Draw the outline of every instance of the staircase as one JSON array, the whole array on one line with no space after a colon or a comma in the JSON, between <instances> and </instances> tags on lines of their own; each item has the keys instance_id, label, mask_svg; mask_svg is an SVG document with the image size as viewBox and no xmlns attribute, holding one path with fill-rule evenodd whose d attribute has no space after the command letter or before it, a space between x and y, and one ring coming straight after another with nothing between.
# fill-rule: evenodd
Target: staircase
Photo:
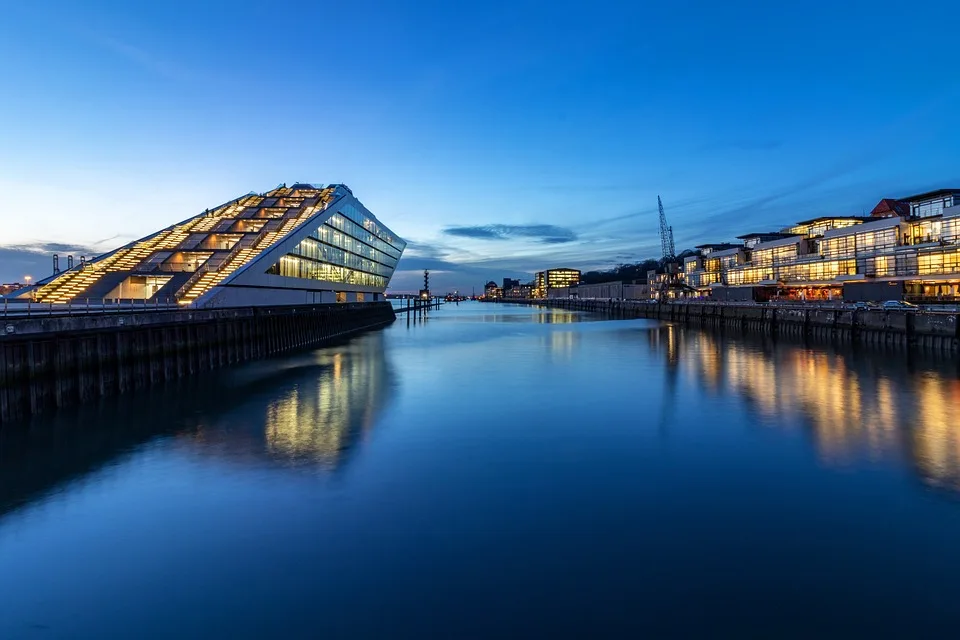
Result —
<instances>
[{"instance_id":1,"label":"staircase","mask_svg":"<svg viewBox=\"0 0 960 640\"><path fill-rule=\"evenodd\" d=\"M214 211L167 229L150 238L118 250L103 258L66 272L35 290L34 295L38 302L61 304L74 300L107 273L114 272L134 271L157 251L176 251L192 233L210 233L223 219L234 219L249 205L259 206L265 199L260 196L251 195ZM203 268L193 275L181 289L180 304L189 304L218 284L263 251L285 237L297 227L317 212L318 206L303 207L297 217L272 219L250 240L243 239L216 270Z\"/></svg>"},{"instance_id":2,"label":"staircase","mask_svg":"<svg viewBox=\"0 0 960 640\"><path fill-rule=\"evenodd\" d=\"M286 236L315 212L311 210L308 215L286 219L279 227L275 221L268 222L249 244L242 242L238 245L239 249L232 253L218 269L196 274L181 289L182 293L177 302L182 305L188 305L219 284L238 269L244 266L255 256L259 254L279 240Z\"/></svg>"},{"instance_id":3,"label":"staircase","mask_svg":"<svg viewBox=\"0 0 960 640\"><path fill-rule=\"evenodd\" d=\"M217 270L204 272L195 280L187 282L184 287L184 293L177 302L182 305L190 304L202 295L221 282L229 275L247 263L260 251L253 247L244 247L234 254Z\"/></svg>"},{"instance_id":4,"label":"staircase","mask_svg":"<svg viewBox=\"0 0 960 640\"><path fill-rule=\"evenodd\" d=\"M59 304L70 302L101 278L106 272L131 271L158 250L173 250L199 225L211 220L215 223L219 218L215 216L194 219L184 225L167 229L149 238L130 247L122 248L103 259L88 263L82 268L78 267L67 272L37 290L35 299L39 302Z\"/></svg>"}]
</instances>

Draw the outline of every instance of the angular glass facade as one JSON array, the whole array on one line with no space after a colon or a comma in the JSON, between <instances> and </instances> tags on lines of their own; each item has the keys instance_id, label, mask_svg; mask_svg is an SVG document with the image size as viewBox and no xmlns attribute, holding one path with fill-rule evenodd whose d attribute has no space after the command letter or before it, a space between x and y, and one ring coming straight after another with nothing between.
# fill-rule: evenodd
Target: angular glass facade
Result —
<instances>
[{"instance_id":1,"label":"angular glass facade","mask_svg":"<svg viewBox=\"0 0 960 640\"><path fill-rule=\"evenodd\" d=\"M267 273L281 276L373 287L381 289L386 287L407 244L374 219L353 206L348 204L340 209L291 251L268 269Z\"/></svg>"},{"instance_id":2,"label":"angular glass facade","mask_svg":"<svg viewBox=\"0 0 960 640\"><path fill-rule=\"evenodd\" d=\"M284 184L262 194L249 193L151 235L46 278L20 295L32 301L54 304L88 301L148 300L155 304L186 306L245 306L299 304L306 302L331 301L341 292L349 302L376 301L391 277L407 244L381 223L356 198L345 184L320 186L297 182L289 187ZM311 280L292 287L278 280L277 275ZM284 255L287 246L295 245L294 250ZM323 281L339 284L334 288Z\"/></svg>"}]
</instances>

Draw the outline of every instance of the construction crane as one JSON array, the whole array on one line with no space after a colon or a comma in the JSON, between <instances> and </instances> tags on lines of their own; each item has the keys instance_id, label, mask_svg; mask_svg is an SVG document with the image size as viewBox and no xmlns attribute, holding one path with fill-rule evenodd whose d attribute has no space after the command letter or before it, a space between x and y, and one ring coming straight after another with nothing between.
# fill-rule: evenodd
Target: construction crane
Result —
<instances>
[{"instance_id":1,"label":"construction crane","mask_svg":"<svg viewBox=\"0 0 960 640\"><path fill-rule=\"evenodd\" d=\"M675 261L676 257L675 252L675 247L672 227L668 226L662 202L658 194L659 223L662 251L662 256L664 265Z\"/></svg>"},{"instance_id":2,"label":"construction crane","mask_svg":"<svg viewBox=\"0 0 960 640\"><path fill-rule=\"evenodd\" d=\"M668 225L660 196L658 194L658 201L660 232L664 275L658 290L658 299L662 302L668 300L671 288L676 294L683 291L693 291L692 287L688 286L682 279L676 254L672 227Z\"/></svg>"}]
</instances>

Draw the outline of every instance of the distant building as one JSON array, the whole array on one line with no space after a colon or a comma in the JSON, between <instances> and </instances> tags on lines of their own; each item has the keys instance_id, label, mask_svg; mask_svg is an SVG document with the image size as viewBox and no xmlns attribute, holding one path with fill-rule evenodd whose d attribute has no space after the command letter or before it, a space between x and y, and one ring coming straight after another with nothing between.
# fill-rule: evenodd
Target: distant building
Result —
<instances>
[{"instance_id":1,"label":"distant building","mask_svg":"<svg viewBox=\"0 0 960 640\"><path fill-rule=\"evenodd\" d=\"M14 292L25 287L26 285L19 283L11 283L7 284L0 284L0 296L4 296Z\"/></svg>"},{"instance_id":2,"label":"distant building","mask_svg":"<svg viewBox=\"0 0 960 640\"><path fill-rule=\"evenodd\" d=\"M579 284L581 273L579 270L566 268L556 268L536 273L534 285L533 297L540 299L548 298L549 289L574 286Z\"/></svg>"},{"instance_id":3,"label":"distant building","mask_svg":"<svg viewBox=\"0 0 960 640\"><path fill-rule=\"evenodd\" d=\"M650 287L646 283L638 284L627 282L616 281L612 282L593 284L581 284L575 287L563 288L550 291L550 297L573 297L581 299L604 299L645 300L650 299ZM564 291L568 295L563 295Z\"/></svg>"},{"instance_id":4,"label":"distant building","mask_svg":"<svg viewBox=\"0 0 960 640\"><path fill-rule=\"evenodd\" d=\"M520 279L503 278L502 290L505 292L509 291L509 290L520 286Z\"/></svg>"},{"instance_id":5,"label":"distant building","mask_svg":"<svg viewBox=\"0 0 960 640\"><path fill-rule=\"evenodd\" d=\"M515 300L524 300L533 298L534 284L532 283L524 283L512 287L511 289L503 291L503 295L504 299Z\"/></svg>"},{"instance_id":6,"label":"distant building","mask_svg":"<svg viewBox=\"0 0 960 640\"><path fill-rule=\"evenodd\" d=\"M493 281L489 281L484 287L484 298L490 300L499 299L503 297L503 290Z\"/></svg>"},{"instance_id":7,"label":"distant building","mask_svg":"<svg viewBox=\"0 0 960 640\"><path fill-rule=\"evenodd\" d=\"M887 198L880 201L870 213L870 217L889 217L893 216L910 217L910 207L909 203Z\"/></svg>"}]
</instances>

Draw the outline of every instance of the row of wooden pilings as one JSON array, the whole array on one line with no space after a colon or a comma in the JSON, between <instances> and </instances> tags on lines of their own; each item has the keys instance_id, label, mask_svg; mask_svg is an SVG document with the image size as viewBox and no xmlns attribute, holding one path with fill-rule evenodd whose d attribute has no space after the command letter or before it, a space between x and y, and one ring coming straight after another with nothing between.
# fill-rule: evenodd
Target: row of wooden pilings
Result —
<instances>
[{"instance_id":1,"label":"row of wooden pilings","mask_svg":"<svg viewBox=\"0 0 960 640\"><path fill-rule=\"evenodd\" d=\"M394 322L395 312L389 302L283 307L153 312L22 320L8 320L0 337L0 423L17 420L52 409L138 389L241 362L312 346Z\"/></svg>"},{"instance_id":2,"label":"row of wooden pilings","mask_svg":"<svg viewBox=\"0 0 960 640\"><path fill-rule=\"evenodd\" d=\"M703 303L672 303L662 304L631 300L569 299L549 299L528 302L548 307L602 313L614 317L656 319L703 326L725 326L739 328L746 332L816 337L953 352L960 347L958 313L871 308L857 309L846 307L787 306L757 304Z\"/></svg>"},{"instance_id":3,"label":"row of wooden pilings","mask_svg":"<svg viewBox=\"0 0 960 640\"><path fill-rule=\"evenodd\" d=\"M423 299L419 298L403 298L399 306L394 307L396 313L406 313L409 320L410 316L423 316L429 309L439 309L443 302L438 298Z\"/></svg>"}]
</instances>

